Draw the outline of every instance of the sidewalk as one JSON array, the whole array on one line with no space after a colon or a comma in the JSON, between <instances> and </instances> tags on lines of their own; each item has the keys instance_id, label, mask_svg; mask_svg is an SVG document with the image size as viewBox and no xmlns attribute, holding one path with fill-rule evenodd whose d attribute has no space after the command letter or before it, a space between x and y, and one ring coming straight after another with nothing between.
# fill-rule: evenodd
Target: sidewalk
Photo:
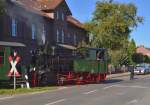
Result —
<instances>
[{"instance_id":1,"label":"sidewalk","mask_svg":"<svg viewBox=\"0 0 150 105\"><path fill-rule=\"evenodd\" d=\"M119 77L128 76L130 75L130 72L127 72L123 73L113 74L107 75L107 79L115 78Z\"/></svg>"},{"instance_id":2,"label":"sidewalk","mask_svg":"<svg viewBox=\"0 0 150 105\"><path fill-rule=\"evenodd\" d=\"M0 101L3 100L8 99L12 97L12 95L0 95Z\"/></svg>"}]
</instances>

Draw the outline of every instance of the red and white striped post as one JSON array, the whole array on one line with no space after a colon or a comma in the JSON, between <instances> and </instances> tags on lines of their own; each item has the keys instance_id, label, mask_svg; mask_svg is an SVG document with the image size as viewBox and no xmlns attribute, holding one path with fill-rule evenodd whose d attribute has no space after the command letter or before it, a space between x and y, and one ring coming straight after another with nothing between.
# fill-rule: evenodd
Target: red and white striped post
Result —
<instances>
[{"instance_id":1,"label":"red and white striped post","mask_svg":"<svg viewBox=\"0 0 150 105\"><path fill-rule=\"evenodd\" d=\"M20 77L20 75L18 71L17 70L16 66L20 60L21 59L18 55L17 57L17 52L14 52L14 57L16 57L16 59L14 61L12 56L9 56L9 61L12 67L9 73L8 74L9 77L13 76L14 78L14 91L16 88L16 77Z\"/></svg>"}]
</instances>

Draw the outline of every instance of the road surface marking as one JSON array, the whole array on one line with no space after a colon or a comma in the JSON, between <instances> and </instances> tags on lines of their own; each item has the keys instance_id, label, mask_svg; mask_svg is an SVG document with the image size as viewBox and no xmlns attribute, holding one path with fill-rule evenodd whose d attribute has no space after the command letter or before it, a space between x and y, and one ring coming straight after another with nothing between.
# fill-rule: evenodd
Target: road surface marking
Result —
<instances>
[{"instance_id":1,"label":"road surface marking","mask_svg":"<svg viewBox=\"0 0 150 105\"><path fill-rule=\"evenodd\" d=\"M13 98L13 96L8 96L10 97L6 97L0 98L0 100L4 100Z\"/></svg>"},{"instance_id":2,"label":"road surface marking","mask_svg":"<svg viewBox=\"0 0 150 105\"><path fill-rule=\"evenodd\" d=\"M98 90L95 90L91 91L83 93L84 94L86 95L89 94L96 92Z\"/></svg>"},{"instance_id":3,"label":"road surface marking","mask_svg":"<svg viewBox=\"0 0 150 105\"><path fill-rule=\"evenodd\" d=\"M119 85L115 85L115 87L120 87L127 88L125 87L130 88L136 88L143 89L147 89L149 87L140 86L136 85L130 86Z\"/></svg>"},{"instance_id":4,"label":"road surface marking","mask_svg":"<svg viewBox=\"0 0 150 105\"><path fill-rule=\"evenodd\" d=\"M125 88L136 88L143 89L147 89L148 87L141 86L137 85L130 86L118 85L110 85L112 86L108 86L103 88L104 90L114 87L118 87L122 88L120 87Z\"/></svg>"},{"instance_id":5,"label":"road surface marking","mask_svg":"<svg viewBox=\"0 0 150 105\"><path fill-rule=\"evenodd\" d=\"M125 95L127 93L123 92L119 92L121 93L115 93L118 95Z\"/></svg>"},{"instance_id":6,"label":"road surface marking","mask_svg":"<svg viewBox=\"0 0 150 105\"><path fill-rule=\"evenodd\" d=\"M66 99L60 99L62 100L57 100L57 101L46 104L44 105L51 105L55 104L66 101Z\"/></svg>"},{"instance_id":7,"label":"road surface marking","mask_svg":"<svg viewBox=\"0 0 150 105\"><path fill-rule=\"evenodd\" d=\"M136 100L133 100L127 103L126 105L129 105L138 103L138 100L134 99Z\"/></svg>"},{"instance_id":8,"label":"road surface marking","mask_svg":"<svg viewBox=\"0 0 150 105\"><path fill-rule=\"evenodd\" d=\"M116 85L110 85L112 86L108 86L103 88L104 90L114 87Z\"/></svg>"},{"instance_id":9,"label":"road surface marking","mask_svg":"<svg viewBox=\"0 0 150 105\"><path fill-rule=\"evenodd\" d=\"M70 87L60 87L57 89L62 90L69 88Z\"/></svg>"}]
</instances>

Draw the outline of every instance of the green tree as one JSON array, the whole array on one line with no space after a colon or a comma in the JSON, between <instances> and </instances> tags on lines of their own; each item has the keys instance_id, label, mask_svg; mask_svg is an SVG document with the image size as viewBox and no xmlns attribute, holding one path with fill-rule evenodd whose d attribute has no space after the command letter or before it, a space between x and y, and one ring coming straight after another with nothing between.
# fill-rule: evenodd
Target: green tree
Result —
<instances>
[{"instance_id":1,"label":"green tree","mask_svg":"<svg viewBox=\"0 0 150 105\"><path fill-rule=\"evenodd\" d=\"M113 49L123 48L121 47L124 46L125 43L124 42L128 39L130 34L134 28L135 26L136 28L139 22L140 24L143 20L143 17L141 17L137 16L137 9L135 5L133 4L125 4L109 2L99 2L101 1L97 2L96 9L94 13L93 19L89 22L85 24L85 28L93 35L92 45L98 47L103 47Z\"/></svg>"},{"instance_id":2,"label":"green tree","mask_svg":"<svg viewBox=\"0 0 150 105\"><path fill-rule=\"evenodd\" d=\"M144 57L144 62L146 63L150 63L150 57L146 55Z\"/></svg>"},{"instance_id":3,"label":"green tree","mask_svg":"<svg viewBox=\"0 0 150 105\"><path fill-rule=\"evenodd\" d=\"M140 53L137 53L133 54L132 58L133 60L136 64L143 63L145 59L144 55L143 55Z\"/></svg>"},{"instance_id":4,"label":"green tree","mask_svg":"<svg viewBox=\"0 0 150 105\"><path fill-rule=\"evenodd\" d=\"M109 51L109 54L111 58L110 59L111 65L112 63L115 67L123 65L127 65L128 63L128 57L126 52L125 54L125 49L122 49L118 50L113 50Z\"/></svg>"},{"instance_id":5,"label":"green tree","mask_svg":"<svg viewBox=\"0 0 150 105\"><path fill-rule=\"evenodd\" d=\"M4 8L3 10L4 6L4 0L0 0L0 15L4 12Z\"/></svg>"},{"instance_id":6,"label":"green tree","mask_svg":"<svg viewBox=\"0 0 150 105\"><path fill-rule=\"evenodd\" d=\"M113 2L109 0L110 1L98 1L96 5L96 9L93 15L93 16L92 20L88 22L84 25L87 30L89 31L89 35L92 35L91 45L94 47L103 47L109 49L110 53L109 53L112 60L110 61L113 62L115 61L113 60L117 60L116 62L120 63L120 60L123 60L128 58L128 52L129 50L129 55L132 55L132 44L131 46L129 44L130 33L134 30L133 29L137 27L139 23L142 23L144 19L142 18L144 17L137 16L137 9L135 5L130 3L129 4L119 3ZM129 45L130 46L131 48L128 49Z\"/></svg>"},{"instance_id":7,"label":"green tree","mask_svg":"<svg viewBox=\"0 0 150 105\"><path fill-rule=\"evenodd\" d=\"M77 52L80 53L83 58L87 56L88 51L87 47L89 47L87 43L85 41L81 41L78 45L77 48Z\"/></svg>"},{"instance_id":8,"label":"green tree","mask_svg":"<svg viewBox=\"0 0 150 105\"><path fill-rule=\"evenodd\" d=\"M136 51L136 45L134 40L133 38L130 42L129 40L128 53L128 59L130 64L134 64L132 57L134 53L135 55Z\"/></svg>"}]
</instances>

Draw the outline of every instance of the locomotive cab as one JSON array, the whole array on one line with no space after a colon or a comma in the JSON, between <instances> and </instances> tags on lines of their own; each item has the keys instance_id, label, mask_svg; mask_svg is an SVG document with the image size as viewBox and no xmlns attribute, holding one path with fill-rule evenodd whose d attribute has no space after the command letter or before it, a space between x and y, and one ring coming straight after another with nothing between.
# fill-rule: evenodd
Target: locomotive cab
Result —
<instances>
[{"instance_id":1,"label":"locomotive cab","mask_svg":"<svg viewBox=\"0 0 150 105\"><path fill-rule=\"evenodd\" d=\"M88 48L88 54L87 59L90 60L104 61L107 61L107 49L101 48Z\"/></svg>"}]
</instances>

